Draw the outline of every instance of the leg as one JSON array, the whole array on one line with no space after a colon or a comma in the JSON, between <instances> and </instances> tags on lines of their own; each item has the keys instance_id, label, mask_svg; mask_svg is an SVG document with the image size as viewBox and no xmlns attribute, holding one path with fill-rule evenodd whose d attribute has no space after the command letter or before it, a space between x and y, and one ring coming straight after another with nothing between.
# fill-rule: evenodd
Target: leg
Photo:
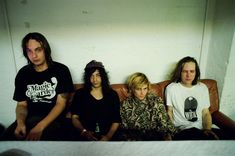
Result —
<instances>
[{"instance_id":1,"label":"leg","mask_svg":"<svg viewBox=\"0 0 235 156\"><path fill-rule=\"evenodd\" d=\"M1 140L8 141L19 140L15 137L14 132L15 130L17 125L16 121L10 125L5 131L2 135L2 136Z\"/></svg>"}]
</instances>

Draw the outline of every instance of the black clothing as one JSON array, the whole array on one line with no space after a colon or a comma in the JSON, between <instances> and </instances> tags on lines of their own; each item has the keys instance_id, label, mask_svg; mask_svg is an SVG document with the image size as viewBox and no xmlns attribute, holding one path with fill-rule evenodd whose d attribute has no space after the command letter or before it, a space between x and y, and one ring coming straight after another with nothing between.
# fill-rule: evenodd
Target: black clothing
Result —
<instances>
[{"instance_id":1,"label":"black clothing","mask_svg":"<svg viewBox=\"0 0 235 156\"><path fill-rule=\"evenodd\" d=\"M84 128L90 131L96 132L101 134L102 135L106 134L109 130L113 122L114 123L119 123L121 122L120 113L120 103L119 98L117 94L114 90L110 90L110 92L103 94L103 98L100 100L95 99L90 93L83 88L78 90L77 90L75 94L72 102L71 109L72 114L75 114L79 116L79 120L82 124Z\"/></svg>"},{"instance_id":2,"label":"black clothing","mask_svg":"<svg viewBox=\"0 0 235 156\"><path fill-rule=\"evenodd\" d=\"M39 122L48 115L53 108L56 104L58 94L64 93L68 93L73 91L73 84L70 72L68 68L64 65L58 62L54 62L47 70L41 72L37 72L31 65L27 65L21 68L17 74L15 81L15 90L13 98L14 100L19 102L23 101L27 101L27 105L28 113L25 124L26 124L26 129L27 133ZM65 118L65 109L52 123L45 128L42 135L41 140L59 140L60 138L59 134L62 133L62 129L64 124ZM15 137L14 132L17 125L16 121L11 125L9 126L3 136L3 140L17 140Z\"/></svg>"}]
</instances>

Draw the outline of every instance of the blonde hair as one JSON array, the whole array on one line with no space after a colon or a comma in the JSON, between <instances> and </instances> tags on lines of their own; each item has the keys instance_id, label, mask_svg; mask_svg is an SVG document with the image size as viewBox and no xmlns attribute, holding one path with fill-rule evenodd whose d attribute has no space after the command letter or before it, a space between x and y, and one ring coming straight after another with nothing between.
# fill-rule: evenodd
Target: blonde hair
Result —
<instances>
[{"instance_id":1,"label":"blonde hair","mask_svg":"<svg viewBox=\"0 0 235 156\"><path fill-rule=\"evenodd\" d=\"M150 89L151 84L150 82L145 74L138 72L137 72L133 74L128 77L127 81L127 85L130 93L133 94L135 89L139 88L145 85L147 85L149 91Z\"/></svg>"}]
</instances>

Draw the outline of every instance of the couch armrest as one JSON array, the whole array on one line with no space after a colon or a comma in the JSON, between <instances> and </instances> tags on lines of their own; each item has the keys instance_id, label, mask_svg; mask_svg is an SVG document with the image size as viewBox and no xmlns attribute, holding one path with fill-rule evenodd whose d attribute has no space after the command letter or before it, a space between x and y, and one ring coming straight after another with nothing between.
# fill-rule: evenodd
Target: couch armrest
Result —
<instances>
[{"instance_id":1,"label":"couch armrest","mask_svg":"<svg viewBox=\"0 0 235 156\"><path fill-rule=\"evenodd\" d=\"M216 111L212 113L212 119L213 123L219 127L220 129L225 130L232 132L234 132L235 130L235 121L230 118L221 112L220 111Z\"/></svg>"}]
</instances>

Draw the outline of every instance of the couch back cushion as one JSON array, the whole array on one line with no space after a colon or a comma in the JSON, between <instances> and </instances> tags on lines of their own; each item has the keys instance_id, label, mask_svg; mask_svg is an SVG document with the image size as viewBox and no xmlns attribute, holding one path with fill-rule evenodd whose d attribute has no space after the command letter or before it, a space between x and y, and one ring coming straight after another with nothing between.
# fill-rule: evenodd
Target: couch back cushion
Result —
<instances>
[{"instance_id":1,"label":"couch back cushion","mask_svg":"<svg viewBox=\"0 0 235 156\"><path fill-rule=\"evenodd\" d=\"M205 84L208 88L209 89L210 103L210 112L212 113L215 111L219 110L219 97L218 92L217 83L215 80L209 79L202 79L201 82ZM157 94L159 96L165 101L165 90L166 86L171 82L168 80L160 82L151 84L151 92L153 92ZM126 99L130 95L126 84L112 84L111 86L117 93L121 102ZM83 87L83 84L74 84L75 91L76 90L80 88ZM73 95L72 93L70 100L69 99L69 103L71 103Z\"/></svg>"}]
</instances>

